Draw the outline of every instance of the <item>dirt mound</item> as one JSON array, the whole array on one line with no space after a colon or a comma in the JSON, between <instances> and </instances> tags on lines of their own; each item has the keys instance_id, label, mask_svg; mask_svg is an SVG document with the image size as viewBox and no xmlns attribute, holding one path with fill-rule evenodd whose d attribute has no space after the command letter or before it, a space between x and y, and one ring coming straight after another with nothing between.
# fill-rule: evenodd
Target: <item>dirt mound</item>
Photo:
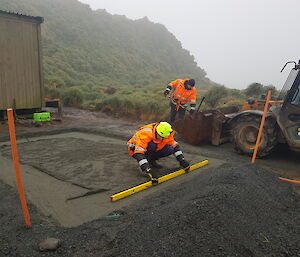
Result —
<instances>
[{"instance_id":1,"label":"dirt mound","mask_svg":"<svg viewBox=\"0 0 300 257\"><path fill-rule=\"evenodd\" d=\"M293 194L290 185L280 182L275 175L252 165L239 165L231 166L225 165L217 170L203 174L187 184L183 184L178 187L146 200L141 205L131 210L130 225L118 235L113 251L110 256L244 256L300 256L300 244L299 240L300 226L299 198Z\"/></svg>"}]
</instances>

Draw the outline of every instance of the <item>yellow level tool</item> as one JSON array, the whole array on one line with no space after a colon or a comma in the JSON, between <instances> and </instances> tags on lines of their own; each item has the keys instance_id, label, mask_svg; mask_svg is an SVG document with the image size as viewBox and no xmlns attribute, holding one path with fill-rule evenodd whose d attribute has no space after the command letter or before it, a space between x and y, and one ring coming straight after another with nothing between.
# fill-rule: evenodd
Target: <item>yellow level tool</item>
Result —
<instances>
[{"instance_id":1,"label":"yellow level tool","mask_svg":"<svg viewBox=\"0 0 300 257\"><path fill-rule=\"evenodd\" d=\"M131 188L120 192L111 196L110 198L113 202L126 197L133 194L144 190L154 185L151 183L153 182L149 181ZM158 184L159 184L166 181L188 172L192 171L208 164L208 160L205 160L203 161L193 165L189 168L189 171L187 171L184 169L179 170L174 172L158 178Z\"/></svg>"}]
</instances>

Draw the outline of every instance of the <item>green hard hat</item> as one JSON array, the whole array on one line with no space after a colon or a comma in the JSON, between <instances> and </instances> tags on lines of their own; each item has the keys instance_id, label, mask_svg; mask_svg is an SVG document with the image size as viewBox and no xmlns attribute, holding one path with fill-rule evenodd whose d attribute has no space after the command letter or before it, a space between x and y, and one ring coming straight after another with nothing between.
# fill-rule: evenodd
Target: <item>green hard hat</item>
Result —
<instances>
[{"instance_id":1,"label":"green hard hat","mask_svg":"<svg viewBox=\"0 0 300 257\"><path fill-rule=\"evenodd\" d=\"M171 134L173 130L171 126L168 122L160 122L158 126L157 124L156 130L159 135L164 138L167 138Z\"/></svg>"}]
</instances>

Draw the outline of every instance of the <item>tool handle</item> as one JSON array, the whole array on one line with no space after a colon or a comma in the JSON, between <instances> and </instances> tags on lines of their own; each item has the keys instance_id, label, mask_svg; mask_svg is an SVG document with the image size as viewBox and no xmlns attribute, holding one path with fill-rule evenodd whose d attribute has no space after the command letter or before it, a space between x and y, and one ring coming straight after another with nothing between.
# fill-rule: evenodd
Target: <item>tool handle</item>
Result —
<instances>
[{"instance_id":1,"label":"tool handle","mask_svg":"<svg viewBox=\"0 0 300 257\"><path fill-rule=\"evenodd\" d=\"M173 97L172 99L169 95L168 97L173 104L176 105L179 103L176 103L173 99ZM183 105L179 104L180 107L186 110L186 111L190 112L190 110L189 110L185 107Z\"/></svg>"},{"instance_id":2,"label":"tool handle","mask_svg":"<svg viewBox=\"0 0 300 257\"><path fill-rule=\"evenodd\" d=\"M196 112L198 113L202 104L205 99L205 96L203 96L199 105Z\"/></svg>"}]
</instances>

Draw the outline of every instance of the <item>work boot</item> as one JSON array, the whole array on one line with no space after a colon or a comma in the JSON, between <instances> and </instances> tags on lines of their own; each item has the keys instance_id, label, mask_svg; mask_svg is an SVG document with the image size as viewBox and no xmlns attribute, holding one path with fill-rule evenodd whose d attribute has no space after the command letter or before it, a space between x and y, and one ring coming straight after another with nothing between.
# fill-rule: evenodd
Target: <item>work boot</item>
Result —
<instances>
[{"instance_id":1,"label":"work boot","mask_svg":"<svg viewBox=\"0 0 300 257\"><path fill-rule=\"evenodd\" d=\"M152 159L150 159L149 162L150 166L156 168L160 168L163 166L161 165L156 162L158 160Z\"/></svg>"}]
</instances>

